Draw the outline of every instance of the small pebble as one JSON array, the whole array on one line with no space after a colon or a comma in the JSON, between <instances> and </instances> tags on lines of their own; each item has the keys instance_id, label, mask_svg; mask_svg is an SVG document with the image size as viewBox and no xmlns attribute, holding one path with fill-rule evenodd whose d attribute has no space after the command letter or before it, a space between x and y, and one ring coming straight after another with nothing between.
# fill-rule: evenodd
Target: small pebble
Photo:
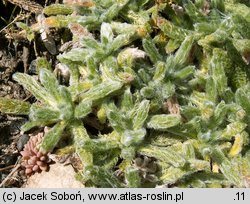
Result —
<instances>
[{"instance_id":1,"label":"small pebble","mask_svg":"<svg viewBox=\"0 0 250 204\"><path fill-rule=\"evenodd\" d=\"M24 147L24 146L28 141L30 137L26 134L23 134L23 136L22 134L17 142L17 149L20 151L22 151Z\"/></svg>"},{"instance_id":2,"label":"small pebble","mask_svg":"<svg viewBox=\"0 0 250 204\"><path fill-rule=\"evenodd\" d=\"M28 120L24 119L21 119L19 120L15 120L11 122L10 127L10 133L11 135L15 135L19 133L22 125Z\"/></svg>"},{"instance_id":3,"label":"small pebble","mask_svg":"<svg viewBox=\"0 0 250 204\"><path fill-rule=\"evenodd\" d=\"M36 60L33 60L33 62L32 60L28 69L28 73L34 75L32 74L37 74L38 70L37 72L37 65Z\"/></svg>"}]
</instances>

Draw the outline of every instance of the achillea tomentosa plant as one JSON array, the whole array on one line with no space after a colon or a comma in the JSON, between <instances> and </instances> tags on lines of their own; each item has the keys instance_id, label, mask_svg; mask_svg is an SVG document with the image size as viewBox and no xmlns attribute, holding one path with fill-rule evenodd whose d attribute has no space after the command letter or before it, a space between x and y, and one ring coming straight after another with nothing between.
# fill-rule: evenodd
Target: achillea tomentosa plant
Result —
<instances>
[{"instance_id":1,"label":"achillea tomentosa plant","mask_svg":"<svg viewBox=\"0 0 250 204\"><path fill-rule=\"evenodd\" d=\"M158 185L184 187L250 187L250 169L249 126L250 103L249 78L250 9L248 2L243 0L214 0L208 1L192 0L166 0L162 1L144 0L135 1L125 0L104 0L66 1L62 4L57 4L45 7L43 20L27 29L22 23L18 25L25 29L28 36L32 38L32 33L51 28L69 28L72 33L71 46L56 58L70 70L69 86L60 85L46 62L39 65L39 82L27 74L17 73L12 77L39 100L33 104L0 97L0 110L5 113L20 114L28 114L30 121L22 127L22 131L27 131L34 127L45 126L53 126L45 136L41 146L42 151L53 151L60 140L64 131L70 132L73 138L75 150L81 159L84 167L80 178L87 186L106 187L153 187ZM89 114L95 115L99 124L103 125L105 134L92 135L84 126L88 119Z\"/></svg>"}]
</instances>

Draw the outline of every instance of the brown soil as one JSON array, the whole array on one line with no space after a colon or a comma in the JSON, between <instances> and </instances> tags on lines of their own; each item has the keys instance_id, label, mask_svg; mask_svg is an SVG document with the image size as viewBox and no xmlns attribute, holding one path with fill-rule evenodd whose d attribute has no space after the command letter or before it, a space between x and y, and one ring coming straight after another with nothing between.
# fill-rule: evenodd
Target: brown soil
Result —
<instances>
[{"instance_id":1,"label":"brown soil","mask_svg":"<svg viewBox=\"0 0 250 204\"><path fill-rule=\"evenodd\" d=\"M32 4L36 5L40 4L42 7L56 1L40 0L30 0L31 4L31 7L22 8L22 0L0 0L0 97L6 97L29 101L35 100L33 97L12 79L13 72L21 72L30 73L30 64L36 57L34 46L34 44L29 42L20 34L20 30L16 27L15 22L22 22L32 24L35 20L36 14L33 9ZM28 118L2 114L0 111L0 183L0 187L18 187L22 186L25 179L21 169L17 166L20 159L20 151L27 140L27 135L20 135L20 127ZM38 40L38 44L36 48L38 51L42 52L42 46L39 46L39 38ZM5 180L6 177L10 179Z\"/></svg>"}]
</instances>

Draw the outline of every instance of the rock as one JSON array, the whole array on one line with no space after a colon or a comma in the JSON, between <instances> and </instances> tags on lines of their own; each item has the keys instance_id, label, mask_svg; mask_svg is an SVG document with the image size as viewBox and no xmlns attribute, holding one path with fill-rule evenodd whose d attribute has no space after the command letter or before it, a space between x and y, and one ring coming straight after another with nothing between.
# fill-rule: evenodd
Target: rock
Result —
<instances>
[{"instance_id":1,"label":"rock","mask_svg":"<svg viewBox=\"0 0 250 204\"><path fill-rule=\"evenodd\" d=\"M72 166L70 165L65 166L57 163L55 164L50 165L50 168L48 172L45 172L37 173L28 178L27 183L22 187L27 188L83 188L84 186L83 184L75 179L75 172Z\"/></svg>"},{"instance_id":2,"label":"rock","mask_svg":"<svg viewBox=\"0 0 250 204\"><path fill-rule=\"evenodd\" d=\"M26 134L23 134L23 136L22 134L18 140L16 145L18 150L21 151L23 150L24 146L29 140L30 137Z\"/></svg>"},{"instance_id":3,"label":"rock","mask_svg":"<svg viewBox=\"0 0 250 204\"><path fill-rule=\"evenodd\" d=\"M24 119L13 118L15 119L12 121L11 121L9 129L10 129L10 134L12 135L16 135L20 132L21 126L25 124L27 121L28 120L24 118Z\"/></svg>"}]
</instances>

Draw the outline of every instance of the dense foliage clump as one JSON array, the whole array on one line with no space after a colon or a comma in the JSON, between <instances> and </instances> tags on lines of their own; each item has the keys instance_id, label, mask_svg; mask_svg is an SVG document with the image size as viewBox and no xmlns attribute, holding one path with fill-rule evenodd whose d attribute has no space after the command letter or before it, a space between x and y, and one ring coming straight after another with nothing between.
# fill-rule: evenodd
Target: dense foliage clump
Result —
<instances>
[{"instance_id":1,"label":"dense foliage clump","mask_svg":"<svg viewBox=\"0 0 250 204\"><path fill-rule=\"evenodd\" d=\"M17 25L26 31L28 39L32 41L35 35L46 36L49 29L53 28L66 30L71 37L63 46L59 53L53 51L49 35L44 43L51 53L57 55L58 65L61 69L63 80L58 80L53 67L45 58L41 57L36 60L38 78L22 73L16 73L13 78L36 97L37 101L33 104L0 97L0 110L5 113L28 115L30 120L22 128L23 133L35 127L52 126L46 134L40 147L43 152L52 152L56 148L67 153L67 148L77 153L81 160L83 167L78 176L87 186L106 187L153 187L161 185L183 187L250 187L250 153L249 142L250 86L249 82L250 42L250 6L247 0L167 0L79 0L73 1L65 0L63 4L56 4L46 7L38 19L38 23L30 26L21 23ZM68 145L62 147L60 142L64 136L68 137Z\"/></svg>"}]
</instances>

